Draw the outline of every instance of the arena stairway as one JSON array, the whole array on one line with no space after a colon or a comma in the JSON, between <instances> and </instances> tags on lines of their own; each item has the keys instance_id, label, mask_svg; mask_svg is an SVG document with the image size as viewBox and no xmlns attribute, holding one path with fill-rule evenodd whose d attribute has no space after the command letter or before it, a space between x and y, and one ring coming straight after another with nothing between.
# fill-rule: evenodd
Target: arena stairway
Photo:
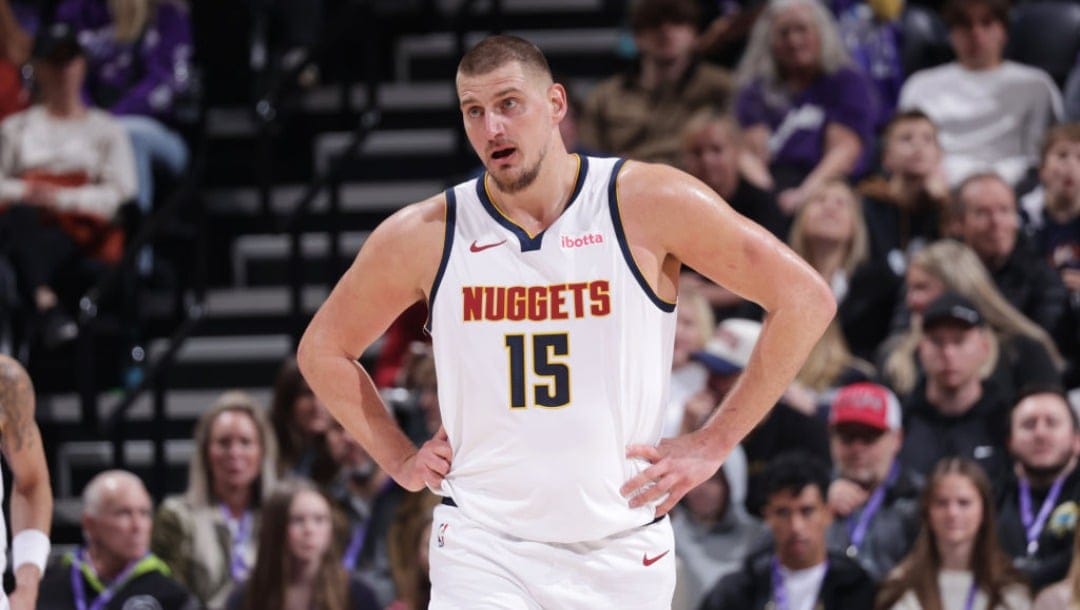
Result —
<instances>
[{"instance_id":1,"label":"arena stairway","mask_svg":"<svg viewBox=\"0 0 1080 610\"><path fill-rule=\"evenodd\" d=\"M208 139L205 180L200 196L206 212L209 287L204 318L182 348L164 380L165 421L152 421L151 393L142 394L125 418L124 451L128 467L146 478L156 496L182 491L193 447L191 435L196 418L224 389L243 388L269 406L270 388L280 362L292 353L296 324L289 308L288 260L290 236L281 232L281 220L289 216L311 180L346 146L368 91L361 83L347 91L354 113L342 112L342 87L332 82L303 91L275 131L270 215L264 214L259 194L259 126L249 103L238 103L239 92L214 94L205 119ZM330 264L327 228L338 227L346 265L375 225L402 205L432 195L477 166L475 156L459 154L457 130L460 119L451 78L457 59L452 30L424 33L408 33L397 38L387 62L388 79L379 89L381 120L356 157L342 167L341 214L329 218L325 192L315 199L302 226L304 316L314 313L343 267ZM494 28L531 37L548 53L554 69L580 91L620 67L620 3L607 0L503 0L500 24L481 16L471 21L470 44ZM99 427L81 421L78 397L63 383L40 388L39 416L47 446L57 502L54 536L58 551L78 542L78 494L92 475L113 466L112 443ZM167 337L176 327L174 295L147 293L139 304L146 331L142 346L151 362L167 348ZM106 419L123 394L125 379L106 379L99 397L101 419ZM153 480L151 433L164 430L167 477ZM438 0L444 11L453 11L460 2ZM115 350L103 358L124 357Z\"/></svg>"}]
</instances>

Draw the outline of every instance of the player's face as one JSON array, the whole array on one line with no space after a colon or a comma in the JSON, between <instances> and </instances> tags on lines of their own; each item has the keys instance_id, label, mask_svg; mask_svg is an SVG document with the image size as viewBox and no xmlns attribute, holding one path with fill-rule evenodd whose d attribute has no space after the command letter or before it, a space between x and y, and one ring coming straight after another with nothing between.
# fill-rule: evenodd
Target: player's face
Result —
<instances>
[{"instance_id":1,"label":"player's face","mask_svg":"<svg viewBox=\"0 0 1080 610\"><path fill-rule=\"evenodd\" d=\"M97 515L89 515L84 518L84 526L89 539L96 549L121 563L127 563L143 557L148 552L152 525L151 501L145 490L129 481L115 481L103 494L103 499Z\"/></svg>"},{"instance_id":2,"label":"player's face","mask_svg":"<svg viewBox=\"0 0 1080 610\"><path fill-rule=\"evenodd\" d=\"M983 518L983 507L979 493L974 483L968 477L958 474L948 474L941 478L934 489L929 508L929 524L937 543L941 547L974 543Z\"/></svg>"},{"instance_id":3,"label":"player's face","mask_svg":"<svg viewBox=\"0 0 1080 610\"><path fill-rule=\"evenodd\" d=\"M326 500L319 494L305 489L295 495L289 508L289 515L287 535L288 552L301 564L310 565L319 562L326 553L331 543L332 525L330 508Z\"/></svg>"},{"instance_id":4,"label":"player's face","mask_svg":"<svg viewBox=\"0 0 1080 610\"><path fill-rule=\"evenodd\" d=\"M479 75L457 75L457 89L467 137L498 189L505 193L519 192L532 184L539 174L544 159L552 143L559 138L557 126L566 112L565 90L537 71L523 67L519 62L510 62L490 72Z\"/></svg>"},{"instance_id":5,"label":"player's face","mask_svg":"<svg viewBox=\"0 0 1080 610\"><path fill-rule=\"evenodd\" d=\"M809 239L821 242L849 243L854 234L856 202L849 190L834 184L820 191L808 201L803 211L803 228L805 236Z\"/></svg>"},{"instance_id":6,"label":"player's face","mask_svg":"<svg viewBox=\"0 0 1080 610\"><path fill-rule=\"evenodd\" d=\"M1002 259L1011 254L1016 244L1019 222L1015 196L1010 187L998 180L991 179L973 181L963 188L962 196L964 209L962 227L964 241L985 261Z\"/></svg>"},{"instance_id":7,"label":"player's face","mask_svg":"<svg viewBox=\"0 0 1080 610\"><path fill-rule=\"evenodd\" d=\"M963 18L950 29L949 37L959 63L969 69L977 70L995 67L1001 62L1008 35L1003 24L995 18L989 7L977 4L969 4L963 11Z\"/></svg>"},{"instance_id":8,"label":"player's face","mask_svg":"<svg viewBox=\"0 0 1080 610\"><path fill-rule=\"evenodd\" d=\"M709 123L685 139L683 149L683 161L686 171L704 182L723 196L730 196L737 186L738 179L737 166L737 150L735 141L730 128L721 123Z\"/></svg>"},{"instance_id":9,"label":"player's face","mask_svg":"<svg viewBox=\"0 0 1080 610\"><path fill-rule=\"evenodd\" d=\"M945 293L945 285L940 279L916 265L910 265L906 273L905 280L905 303L909 311L916 314L920 313L934 300Z\"/></svg>"},{"instance_id":10,"label":"player's face","mask_svg":"<svg viewBox=\"0 0 1080 610\"><path fill-rule=\"evenodd\" d=\"M771 50L782 71L804 72L819 69L821 59L821 40L811 7L803 5L794 5L780 11L775 15L771 32Z\"/></svg>"},{"instance_id":11,"label":"player's face","mask_svg":"<svg viewBox=\"0 0 1080 610\"><path fill-rule=\"evenodd\" d=\"M1045 189L1048 202L1060 209L1070 210L1075 213L1080 211L1080 141L1057 141L1047 152L1040 170L1040 178Z\"/></svg>"},{"instance_id":12,"label":"player's face","mask_svg":"<svg viewBox=\"0 0 1080 610\"><path fill-rule=\"evenodd\" d=\"M899 434L894 431L885 431L856 423L842 423L833 427L830 433L830 443L832 456L840 475L844 478L866 486L872 486L882 482L900 447Z\"/></svg>"},{"instance_id":13,"label":"player's face","mask_svg":"<svg viewBox=\"0 0 1080 610\"><path fill-rule=\"evenodd\" d=\"M1053 475L1059 472L1075 457L1079 438L1074 428L1068 412L1070 408L1063 398L1052 393L1033 394L1020 402L1012 412L1009 445L1010 451L1030 475Z\"/></svg>"},{"instance_id":14,"label":"player's face","mask_svg":"<svg viewBox=\"0 0 1080 610\"><path fill-rule=\"evenodd\" d=\"M895 125L890 132L883 155L883 165L888 172L906 177L923 178L931 175L941 162L942 150L938 141L936 129L929 121L922 119L912 119L903 121Z\"/></svg>"},{"instance_id":15,"label":"player's face","mask_svg":"<svg viewBox=\"0 0 1080 610\"><path fill-rule=\"evenodd\" d=\"M831 514L817 486L808 484L797 495L788 490L777 491L768 498L764 511L765 520L775 540L777 554L782 564L790 569L801 569L812 567L825 558L825 538L827 530L832 521Z\"/></svg>"},{"instance_id":16,"label":"player's face","mask_svg":"<svg viewBox=\"0 0 1080 610\"><path fill-rule=\"evenodd\" d=\"M213 487L219 490L251 486L259 475L263 452L258 433L257 425L249 415L241 411L225 411L217 416L210 427L208 457Z\"/></svg>"}]
</instances>

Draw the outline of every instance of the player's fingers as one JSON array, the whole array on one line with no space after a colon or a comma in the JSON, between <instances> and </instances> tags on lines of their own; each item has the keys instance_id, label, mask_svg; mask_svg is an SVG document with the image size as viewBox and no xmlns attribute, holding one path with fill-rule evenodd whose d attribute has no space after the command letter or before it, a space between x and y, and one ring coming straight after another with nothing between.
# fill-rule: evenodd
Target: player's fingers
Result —
<instances>
[{"instance_id":1,"label":"player's fingers","mask_svg":"<svg viewBox=\"0 0 1080 610\"><path fill-rule=\"evenodd\" d=\"M657 447L649 445L630 445L627 447L626 456L628 458L639 458L647 460L654 463L660 460L662 457Z\"/></svg>"},{"instance_id":2,"label":"player's fingers","mask_svg":"<svg viewBox=\"0 0 1080 610\"><path fill-rule=\"evenodd\" d=\"M449 461L436 456L431 456L431 458L425 461L425 466L431 471L443 476L449 473L451 465Z\"/></svg>"},{"instance_id":3,"label":"player's fingers","mask_svg":"<svg viewBox=\"0 0 1080 610\"><path fill-rule=\"evenodd\" d=\"M620 492L624 497L628 497L638 492L643 488L656 482L667 473L668 469L667 465L658 464L649 467L640 473L630 479L620 488Z\"/></svg>"},{"instance_id":4,"label":"player's fingers","mask_svg":"<svg viewBox=\"0 0 1080 610\"><path fill-rule=\"evenodd\" d=\"M451 446L447 443L429 442L428 447L433 454L448 460L452 459L453 453Z\"/></svg>"},{"instance_id":5,"label":"player's fingers","mask_svg":"<svg viewBox=\"0 0 1080 610\"><path fill-rule=\"evenodd\" d=\"M641 492L631 497L629 504L632 509L656 501L669 492L674 484L674 480L670 477L662 477L655 480L654 484L642 488Z\"/></svg>"},{"instance_id":6,"label":"player's fingers","mask_svg":"<svg viewBox=\"0 0 1080 610\"><path fill-rule=\"evenodd\" d=\"M658 517L662 517L672 510L684 494L677 494L673 492L669 492L668 496L656 507L655 516Z\"/></svg>"}]
</instances>

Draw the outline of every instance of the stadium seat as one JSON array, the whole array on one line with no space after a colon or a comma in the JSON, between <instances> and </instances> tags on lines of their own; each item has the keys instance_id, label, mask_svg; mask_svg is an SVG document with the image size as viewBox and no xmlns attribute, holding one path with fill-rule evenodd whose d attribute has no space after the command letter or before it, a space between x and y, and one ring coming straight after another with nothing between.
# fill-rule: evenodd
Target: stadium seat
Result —
<instances>
[{"instance_id":1,"label":"stadium seat","mask_svg":"<svg viewBox=\"0 0 1080 610\"><path fill-rule=\"evenodd\" d=\"M935 66L951 60L953 54L949 43L947 28L936 12L924 6L909 4L901 17L902 47L902 61L905 73L909 75L919 70Z\"/></svg>"},{"instance_id":2,"label":"stadium seat","mask_svg":"<svg viewBox=\"0 0 1080 610\"><path fill-rule=\"evenodd\" d=\"M1080 3L1063 1L1037 1L1017 5L1012 11L1008 46L1005 56L1015 61L1041 68L1050 74L1059 86L1063 84L1069 72L1076 63L1080 49Z\"/></svg>"}]
</instances>

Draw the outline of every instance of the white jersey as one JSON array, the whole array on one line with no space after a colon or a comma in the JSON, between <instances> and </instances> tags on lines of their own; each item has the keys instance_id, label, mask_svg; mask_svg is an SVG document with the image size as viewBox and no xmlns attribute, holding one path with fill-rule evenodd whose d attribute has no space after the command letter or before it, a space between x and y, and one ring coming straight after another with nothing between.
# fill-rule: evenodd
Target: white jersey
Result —
<instances>
[{"instance_id":1,"label":"white jersey","mask_svg":"<svg viewBox=\"0 0 1080 610\"><path fill-rule=\"evenodd\" d=\"M452 469L443 487L467 517L496 531L528 540L567 543L599 539L653 521L654 505L632 509L618 489L649 464L624 457L629 444L655 444L660 438L670 376L675 324L675 305L658 297L633 262L620 219L615 182L622 160L582 156L575 189L563 214L546 231L532 237L497 210L480 178L447 190L446 234L442 259L431 293L429 328L433 338L441 414L453 451Z\"/></svg>"}]
</instances>

